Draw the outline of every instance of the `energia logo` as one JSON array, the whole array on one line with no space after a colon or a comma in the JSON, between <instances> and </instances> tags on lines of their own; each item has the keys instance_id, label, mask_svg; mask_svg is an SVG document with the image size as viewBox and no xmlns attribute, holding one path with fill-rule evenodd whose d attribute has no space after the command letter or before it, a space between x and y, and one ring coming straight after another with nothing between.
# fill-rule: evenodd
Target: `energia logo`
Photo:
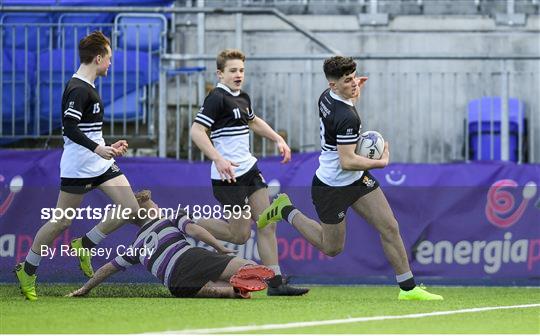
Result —
<instances>
[{"instance_id":1,"label":"energia logo","mask_svg":"<svg viewBox=\"0 0 540 336\"><path fill-rule=\"evenodd\" d=\"M2 217L7 211L11 205L15 195L17 193L22 189L23 185L23 180L21 176L17 175L11 179L9 186L9 193L6 198L2 201L0 201L0 217ZM2 185L6 178L2 175L0 175L0 183L2 183ZM2 196L1 191L0 189L0 196Z\"/></svg>"},{"instance_id":2,"label":"energia logo","mask_svg":"<svg viewBox=\"0 0 540 336\"><path fill-rule=\"evenodd\" d=\"M487 200L485 210L486 217L490 223L500 228L507 228L515 224L523 215L526 209L530 199L536 195L537 187L536 183L532 182L528 182L523 188L521 201L517 201L514 195L509 190L519 188L518 184L516 181L509 179L504 179L495 182L490 188L487 195Z\"/></svg>"}]
</instances>

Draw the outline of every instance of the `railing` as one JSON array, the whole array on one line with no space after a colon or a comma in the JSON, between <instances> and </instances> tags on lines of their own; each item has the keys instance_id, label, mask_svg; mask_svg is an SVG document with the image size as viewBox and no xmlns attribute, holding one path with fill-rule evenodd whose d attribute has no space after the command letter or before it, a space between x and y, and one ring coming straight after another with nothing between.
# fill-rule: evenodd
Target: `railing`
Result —
<instances>
[{"instance_id":1,"label":"railing","mask_svg":"<svg viewBox=\"0 0 540 336\"><path fill-rule=\"evenodd\" d=\"M370 76L358 106L365 130L378 129L391 144L393 161L410 162L447 162L474 158L511 160L521 162L540 162L540 100L539 56L487 55L463 56L355 55L360 65L357 73ZM102 95L111 97L111 104L106 106L106 113L112 113L103 134L108 137L144 138L158 141L160 155L195 160L204 159L191 142L188 130L208 88L215 85L214 64L215 55L204 55L204 48L199 48L199 55L164 54L165 40L155 49L148 50L145 58L131 58L125 51L131 43L138 54L142 50L139 38L131 40L121 39L120 26L101 24L101 29L111 31L115 50L120 51L119 58L113 59L112 72L97 83ZM30 27L37 30L37 38L24 40L23 46L3 47L7 36L1 35L2 56L0 70L0 119L0 124L8 125L0 131L0 143L21 137L54 138L61 135L54 123L55 105L61 96L61 89L76 68L77 54L67 52L66 43L73 43L89 24L65 23L23 25L2 23L2 30L19 34L27 34ZM245 90L251 95L255 112L281 133L295 151L317 151L319 147L319 126L316 102L326 83L321 71L323 59L332 54L284 55L248 55ZM249 9L227 8L217 13L270 14L297 28L295 23L274 9L247 8ZM26 9L30 12L78 11L113 12L120 8L60 8L35 7ZM264 156L276 154L275 147L264 139L252 137L252 147L256 154ZM216 13L210 8L156 8L159 13ZM301 31L325 52L333 53L333 49L306 30ZM482 97L501 97L502 107L496 108L496 99L484 105ZM518 122L514 125L514 100L509 98L517 98ZM141 36L144 26L125 23L138 31L135 36ZM33 51L44 58L36 57L35 68L29 66ZM15 134L19 125L15 117L22 117L22 133ZM148 8L131 7L130 12L141 13ZM46 40L44 47L29 48L30 42L39 44ZM192 63L197 64L197 68L178 68ZM127 112L128 105L133 107L132 120ZM22 113L13 113L18 107L22 101ZM204 42L204 22L199 38ZM146 75L138 75L141 68L147 69ZM468 115L473 117L477 124L475 129ZM6 12L25 9L10 7ZM134 82L139 91L129 89ZM163 40L166 32L161 32L158 38ZM45 29L51 34L43 39ZM159 83L153 75L159 72ZM48 112L42 121L44 108ZM38 78L32 82L33 73ZM26 99L19 99L24 92Z\"/></svg>"},{"instance_id":2,"label":"railing","mask_svg":"<svg viewBox=\"0 0 540 336\"><path fill-rule=\"evenodd\" d=\"M142 16L130 14L117 14L114 23L104 23L107 13L61 14L57 22L50 22L48 15L38 14L16 15L7 13L1 17L2 23L0 35L0 102L0 144L11 143L20 139L50 139L61 138L61 99L65 85L79 66L78 45L80 39L92 31L99 30L111 38L113 54L112 63L107 77L97 77L95 84L105 106L104 138L138 138L155 139L155 125L157 86L161 57L166 47L166 21L163 15L149 14ZM43 22L27 23L23 21L35 19Z\"/></svg>"},{"instance_id":3,"label":"railing","mask_svg":"<svg viewBox=\"0 0 540 336\"><path fill-rule=\"evenodd\" d=\"M419 162L440 163L473 159L500 159L521 162L540 162L540 74L538 70L517 71L509 69L507 62L513 58L475 57L425 57L375 56L368 58L358 55L360 67L357 74L369 77L357 107L363 123L363 130L379 130L391 144L392 160L396 162ZM294 151L319 151L320 147L317 98L328 85L322 73L322 59L329 55L313 55L309 57L294 57L256 56L248 57L244 90L252 97L254 111L285 137ZM176 122L176 128L168 127L169 135L160 134L166 149L160 154L195 160L204 159L189 137L189 129L204 97L198 93L196 81L202 76L208 91L216 82L214 71L185 70L168 73L173 76L167 83L167 90L161 90L161 102L167 101L169 109L162 111L168 119ZM252 148L257 156L277 155L275 147L265 139L252 136ZM540 57L513 59L527 69L534 69ZM483 71L460 70L462 61L481 62ZM164 60L179 59L198 59L194 56L166 55ZM407 69L400 70L400 64L404 59L414 63ZM451 69L453 63L456 69L442 71L425 69ZM270 71L262 69L287 69L282 71ZM208 55L200 58L209 60L213 57Z\"/></svg>"},{"instance_id":4,"label":"railing","mask_svg":"<svg viewBox=\"0 0 540 336\"><path fill-rule=\"evenodd\" d=\"M287 13L305 14L309 13L313 14L374 13L382 13L394 15L434 14L439 15L462 15L474 14L485 15L522 13L523 14L539 14L540 0L204 0L206 6L223 8L237 6L249 7L253 6L262 7L276 7ZM187 0L186 3L194 4L197 0Z\"/></svg>"}]
</instances>

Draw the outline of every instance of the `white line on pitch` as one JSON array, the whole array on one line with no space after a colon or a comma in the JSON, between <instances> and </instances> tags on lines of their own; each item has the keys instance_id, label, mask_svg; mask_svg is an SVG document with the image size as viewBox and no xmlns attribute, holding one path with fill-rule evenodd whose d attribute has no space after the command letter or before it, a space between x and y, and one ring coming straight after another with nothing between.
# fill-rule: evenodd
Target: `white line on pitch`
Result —
<instances>
[{"instance_id":1,"label":"white line on pitch","mask_svg":"<svg viewBox=\"0 0 540 336\"><path fill-rule=\"evenodd\" d=\"M456 314L481 312L494 310L509 309L540 307L540 304L528 304L524 305L505 306L493 307L485 307L473 308L449 311L443 311L424 313L401 315L378 316L328 320L318 321L297 322L278 324L254 325L218 328L196 329L184 330L165 333L186 334L203 334L226 333L244 332L268 330L288 329L295 328L329 325L344 324L362 322L376 321L398 319L409 319L429 317L434 316L451 315Z\"/></svg>"}]
</instances>

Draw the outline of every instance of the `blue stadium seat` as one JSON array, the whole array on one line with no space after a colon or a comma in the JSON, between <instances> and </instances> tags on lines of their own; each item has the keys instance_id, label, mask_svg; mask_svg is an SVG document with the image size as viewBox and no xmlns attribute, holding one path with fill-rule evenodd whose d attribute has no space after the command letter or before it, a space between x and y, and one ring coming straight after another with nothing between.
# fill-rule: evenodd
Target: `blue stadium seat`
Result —
<instances>
[{"instance_id":1,"label":"blue stadium seat","mask_svg":"<svg viewBox=\"0 0 540 336\"><path fill-rule=\"evenodd\" d=\"M108 13L87 13L81 14L69 13L65 13L59 16L57 33L58 37L58 47L69 49L76 49L80 40L91 32L97 30L102 31L107 37L111 37L113 15Z\"/></svg>"},{"instance_id":2,"label":"blue stadium seat","mask_svg":"<svg viewBox=\"0 0 540 336\"><path fill-rule=\"evenodd\" d=\"M481 97L483 98L470 101L468 105L468 114L469 118L468 122L469 140L469 159L474 160L491 160L491 145L493 140L493 160L501 160L501 97ZM523 102L515 98L508 99L509 115L509 127L510 137L509 141L510 153L510 161L518 162L518 138L521 124L522 137L526 131L525 122L525 114Z\"/></svg>"},{"instance_id":3,"label":"blue stadium seat","mask_svg":"<svg viewBox=\"0 0 540 336\"><path fill-rule=\"evenodd\" d=\"M105 106L105 120L109 119L112 111L107 107L115 102L115 121L121 121L124 116L124 95L127 96L126 114L129 121L142 118L142 106L137 109L136 104L140 104L139 99L136 99L137 88L140 96L144 86L158 80L159 76L158 59L142 52L126 51L117 50L113 52L113 60L107 77L98 78L95 84ZM63 50L57 49L50 52L43 52L38 59L41 64L39 90L39 100L40 130L41 134L49 132L49 120L52 114L52 131L61 127L61 99L65 83L70 79L79 66L78 54L76 50ZM62 74L62 59L64 63L64 71ZM52 68L50 63L52 58Z\"/></svg>"},{"instance_id":4,"label":"blue stadium seat","mask_svg":"<svg viewBox=\"0 0 540 336\"><path fill-rule=\"evenodd\" d=\"M105 106L104 121L109 122L112 120L114 122L122 122L124 119L128 122L140 121L144 119L145 113L141 98L143 94L143 88L138 88L140 89L128 93L124 96L119 97L114 101Z\"/></svg>"},{"instance_id":5,"label":"blue stadium seat","mask_svg":"<svg viewBox=\"0 0 540 336\"><path fill-rule=\"evenodd\" d=\"M0 25L2 28L2 43L4 49L13 48L24 50L25 49L36 53L38 46L42 51L50 45L51 23L51 15L44 13L5 13L0 18Z\"/></svg>"},{"instance_id":6,"label":"blue stadium seat","mask_svg":"<svg viewBox=\"0 0 540 336\"><path fill-rule=\"evenodd\" d=\"M39 80L36 86L36 90L39 97L39 102L36 107L36 113L39 113L40 118L39 127L39 134L49 134L49 119L53 120L50 130L51 132L61 127L61 101L64 85L72 76L79 66L79 62L78 53L71 49L65 50L55 49L48 51L42 52L39 56L40 69L38 74ZM64 66L62 73L62 62ZM52 59L52 68L50 62Z\"/></svg>"},{"instance_id":7,"label":"blue stadium seat","mask_svg":"<svg viewBox=\"0 0 540 336\"><path fill-rule=\"evenodd\" d=\"M122 13L115 16L114 33L117 38L116 47L120 49L138 50L146 52L157 52L160 50L166 50L166 28L167 21L164 15L158 14L130 14Z\"/></svg>"},{"instance_id":8,"label":"blue stadium seat","mask_svg":"<svg viewBox=\"0 0 540 336\"><path fill-rule=\"evenodd\" d=\"M15 50L14 54L9 50L3 50L1 63L0 96L2 112L2 134L5 136L32 134L32 124L33 116L32 111L34 98L32 86L35 82L36 64L36 57L35 53L22 50Z\"/></svg>"}]
</instances>

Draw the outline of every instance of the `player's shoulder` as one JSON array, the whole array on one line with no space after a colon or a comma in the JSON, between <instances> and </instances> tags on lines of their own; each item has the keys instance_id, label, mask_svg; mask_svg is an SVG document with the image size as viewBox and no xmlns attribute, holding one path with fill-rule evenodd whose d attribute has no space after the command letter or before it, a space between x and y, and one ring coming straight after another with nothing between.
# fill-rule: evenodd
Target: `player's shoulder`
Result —
<instances>
[{"instance_id":1,"label":"player's shoulder","mask_svg":"<svg viewBox=\"0 0 540 336\"><path fill-rule=\"evenodd\" d=\"M240 90L240 93L238 97L244 98L245 99L250 100L250 97L248 93L242 90Z\"/></svg>"},{"instance_id":2,"label":"player's shoulder","mask_svg":"<svg viewBox=\"0 0 540 336\"><path fill-rule=\"evenodd\" d=\"M208 93L205 99L205 103L211 103L215 104L220 103L222 102L225 95L225 92L222 90L216 87L215 87Z\"/></svg>"},{"instance_id":3,"label":"player's shoulder","mask_svg":"<svg viewBox=\"0 0 540 336\"><path fill-rule=\"evenodd\" d=\"M65 89L66 94L70 94L74 93L83 95L87 95L90 94L90 88L88 84L81 80L77 78L71 78L66 84L66 91Z\"/></svg>"},{"instance_id":4,"label":"player's shoulder","mask_svg":"<svg viewBox=\"0 0 540 336\"><path fill-rule=\"evenodd\" d=\"M354 119L354 109L349 106L341 101L337 100L330 94L330 90L328 89L321 94L319 101L319 108L324 118L335 120L333 121L340 121L344 119Z\"/></svg>"}]
</instances>

